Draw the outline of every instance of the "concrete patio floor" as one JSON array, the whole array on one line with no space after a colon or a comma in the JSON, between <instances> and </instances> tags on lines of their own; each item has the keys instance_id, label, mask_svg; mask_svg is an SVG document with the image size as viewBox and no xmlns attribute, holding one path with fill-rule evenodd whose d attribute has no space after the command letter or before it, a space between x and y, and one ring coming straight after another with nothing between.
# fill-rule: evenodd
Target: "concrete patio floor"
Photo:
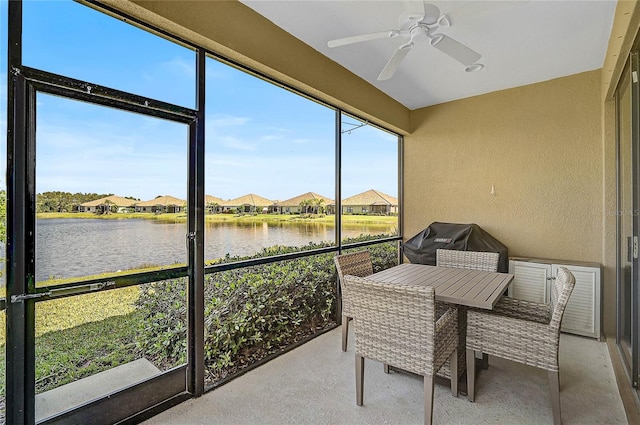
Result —
<instances>
[{"instance_id":1,"label":"concrete patio floor","mask_svg":"<svg viewBox=\"0 0 640 425\"><path fill-rule=\"evenodd\" d=\"M197 399L189 400L144 422L148 425L173 424L179 425L216 424L423 424L423 381L420 377L400 372L384 374L382 364L370 360L365 363L364 407L355 405L355 388L353 338L349 340L349 351L340 351L340 328L337 328ZM433 420L434 424L553 424L546 372L535 368L491 357L489 369L480 371L476 385L476 402L470 403L465 396L452 397L448 386L436 384ZM561 404L563 424L628 424L606 343L562 333L560 353Z\"/></svg>"}]
</instances>

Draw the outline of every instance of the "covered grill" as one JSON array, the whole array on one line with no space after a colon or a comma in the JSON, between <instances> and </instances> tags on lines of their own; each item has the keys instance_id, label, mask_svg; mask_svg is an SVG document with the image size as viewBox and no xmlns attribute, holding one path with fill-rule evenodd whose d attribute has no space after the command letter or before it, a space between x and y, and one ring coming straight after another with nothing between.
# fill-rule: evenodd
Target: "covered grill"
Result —
<instances>
[{"instance_id":1,"label":"covered grill","mask_svg":"<svg viewBox=\"0 0 640 425\"><path fill-rule=\"evenodd\" d=\"M466 224L435 222L404 243L403 247L405 256L413 263L431 265L436 265L436 249L444 249L469 251L492 252L499 253L498 271L508 273L508 248L476 224Z\"/></svg>"}]
</instances>

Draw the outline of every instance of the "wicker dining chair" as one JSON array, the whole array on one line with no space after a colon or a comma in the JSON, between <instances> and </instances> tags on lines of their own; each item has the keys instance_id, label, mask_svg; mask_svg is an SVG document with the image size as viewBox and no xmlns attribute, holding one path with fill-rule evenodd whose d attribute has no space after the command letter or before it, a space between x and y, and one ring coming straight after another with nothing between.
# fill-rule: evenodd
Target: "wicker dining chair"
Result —
<instances>
[{"instance_id":1,"label":"wicker dining chair","mask_svg":"<svg viewBox=\"0 0 640 425\"><path fill-rule=\"evenodd\" d=\"M431 424L433 415L434 377L435 373L448 358L453 365L457 365L457 348L458 344L457 317L454 309L448 309L437 321L435 313L435 292L432 287L399 283L385 283L349 275L344 275L343 290L345 299L352 309L354 320L356 377L356 405L363 406L364 364L365 358L381 362L417 374L424 376L425 424ZM452 394L457 397L458 391L457 382L452 382Z\"/></svg>"},{"instance_id":2,"label":"wicker dining chair","mask_svg":"<svg viewBox=\"0 0 640 425\"><path fill-rule=\"evenodd\" d=\"M496 272L498 268L499 254L495 252L486 252L436 249L436 265L445 267L478 270ZM459 346L458 350L462 353L465 349L466 339L466 309L462 306L456 306L458 313ZM447 361L436 375L446 379L451 379L450 366ZM442 302L436 301L436 313L440 314L450 307L450 304ZM459 356L458 361L458 379L464 372L465 364L465 360L464 356ZM483 357L483 363L487 368L488 364L488 359L485 354Z\"/></svg>"},{"instance_id":3,"label":"wicker dining chair","mask_svg":"<svg viewBox=\"0 0 640 425\"><path fill-rule=\"evenodd\" d=\"M351 275L361 277L365 277L373 274L373 267L369 251L365 250L356 252L338 255L335 256L334 259L341 287L344 275ZM353 318L350 307L343 297L341 310L342 314L342 351L347 351L348 329L349 320Z\"/></svg>"},{"instance_id":4,"label":"wicker dining chair","mask_svg":"<svg viewBox=\"0 0 640 425\"><path fill-rule=\"evenodd\" d=\"M468 251L441 249L436 249L436 265L446 267L496 272L497 272L499 259L499 253L495 252L488 252Z\"/></svg>"},{"instance_id":5,"label":"wicker dining chair","mask_svg":"<svg viewBox=\"0 0 640 425\"><path fill-rule=\"evenodd\" d=\"M561 424L561 419L558 359L561 321L568 301L575 284L575 277L567 268L560 267L552 287L551 305L549 305L511 299L502 302L500 307L490 311L482 311L469 308L467 316L467 332L466 349L468 400L475 401L475 351L522 363L547 370L550 387L554 424Z\"/></svg>"}]
</instances>

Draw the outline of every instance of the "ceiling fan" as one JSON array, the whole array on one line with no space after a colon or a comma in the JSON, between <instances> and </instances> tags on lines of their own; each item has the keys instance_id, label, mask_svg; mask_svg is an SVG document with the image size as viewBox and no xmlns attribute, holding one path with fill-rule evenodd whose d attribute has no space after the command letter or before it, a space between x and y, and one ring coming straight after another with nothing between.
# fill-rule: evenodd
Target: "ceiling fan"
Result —
<instances>
[{"instance_id":1,"label":"ceiling fan","mask_svg":"<svg viewBox=\"0 0 640 425\"><path fill-rule=\"evenodd\" d=\"M480 70L485 66L476 62L482 57L479 53L448 36L438 32L442 28L450 27L452 23L447 15L440 14L439 8L432 4L424 2L420 10L403 13L400 17L400 29L396 29L373 33L353 36L332 40L327 43L329 48L378 39L400 37L408 40L401 45L390 58L377 78L378 81L390 79L397 69L399 65L415 44L425 42L446 54L464 65L467 72L474 72Z\"/></svg>"}]
</instances>

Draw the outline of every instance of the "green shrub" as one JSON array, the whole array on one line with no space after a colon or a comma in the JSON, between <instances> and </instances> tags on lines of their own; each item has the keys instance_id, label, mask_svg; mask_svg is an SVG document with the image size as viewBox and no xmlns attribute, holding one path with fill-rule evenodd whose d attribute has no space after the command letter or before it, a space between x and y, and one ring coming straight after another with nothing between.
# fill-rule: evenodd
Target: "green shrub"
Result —
<instances>
[{"instance_id":1,"label":"green shrub","mask_svg":"<svg viewBox=\"0 0 640 425\"><path fill-rule=\"evenodd\" d=\"M253 363L335 323L333 316L336 298L336 273L331 253L214 273L205 275L205 359L208 382L215 382ZM187 325L185 279L175 279L146 285L142 289L137 305L143 317L142 326L138 340L138 349L157 364L167 367L183 363L186 358ZM396 242L368 246L376 271L398 264ZM276 246L264 249L253 257L265 257L318 248L326 245L312 243L303 247ZM215 263L238 261L245 258L227 256ZM360 236L347 242L367 240L369 236Z\"/></svg>"},{"instance_id":2,"label":"green shrub","mask_svg":"<svg viewBox=\"0 0 640 425\"><path fill-rule=\"evenodd\" d=\"M371 258L373 264L374 272L377 272L394 266L398 264L398 257L397 242L387 242L368 246L365 248L356 248L347 250L346 252L356 251L366 249L370 252Z\"/></svg>"},{"instance_id":3,"label":"green shrub","mask_svg":"<svg viewBox=\"0 0 640 425\"><path fill-rule=\"evenodd\" d=\"M229 373L249 364L333 323L332 313L335 300L335 272L332 267L332 255L321 255L208 275L205 290L205 360L210 378L214 380L225 377Z\"/></svg>"},{"instance_id":4,"label":"green shrub","mask_svg":"<svg viewBox=\"0 0 640 425\"><path fill-rule=\"evenodd\" d=\"M136 306L141 315L139 336L136 342L137 347L147 358L152 359L159 368L166 369L186 362L187 334L187 317L186 278L161 281L140 286L140 295L136 302Z\"/></svg>"}]
</instances>

